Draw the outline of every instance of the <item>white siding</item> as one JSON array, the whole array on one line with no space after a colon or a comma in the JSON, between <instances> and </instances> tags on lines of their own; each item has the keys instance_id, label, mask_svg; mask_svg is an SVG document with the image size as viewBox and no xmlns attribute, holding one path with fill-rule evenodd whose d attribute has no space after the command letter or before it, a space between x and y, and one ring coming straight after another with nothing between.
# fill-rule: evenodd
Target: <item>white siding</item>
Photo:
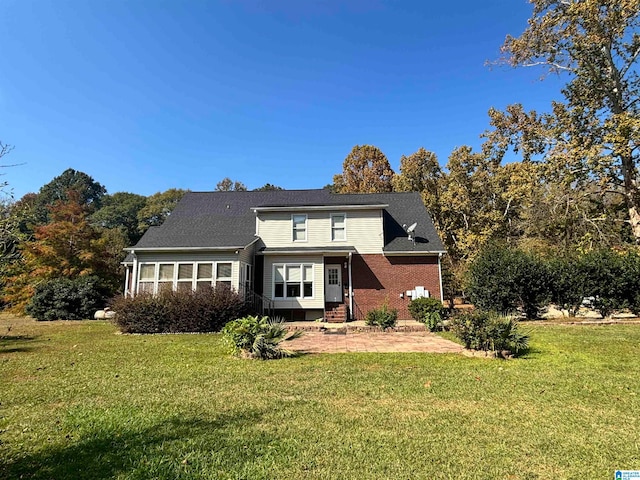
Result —
<instances>
[{"instance_id":1,"label":"white siding","mask_svg":"<svg viewBox=\"0 0 640 480\"><path fill-rule=\"evenodd\" d=\"M264 296L268 298L273 298L273 264L313 264L313 298L283 299L278 299L274 300L274 305L276 309L288 309L309 308L324 309L324 264L322 256L265 256L264 267Z\"/></svg>"},{"instance_id":2,"label":"white siding","mask_svg":"<svg viewBox=\"0 0 640 480\"><path fill-rule=\"evenodd\" d=\"M345 246L354 247L359 254L373 254L382 253L384 238L383 232L382 211L378 209L371 210L327 211L317 211L299 212L308 214L307 227L307 240L294 242L292 238L292 227L291 212L260 212L258 219L258 232L266 247L273 248L299 247L303 248L314 247L334 247ZM331 224L330 217L332 213L346 213L346 241L331 241Z\"/></svg>"}]
</instances>

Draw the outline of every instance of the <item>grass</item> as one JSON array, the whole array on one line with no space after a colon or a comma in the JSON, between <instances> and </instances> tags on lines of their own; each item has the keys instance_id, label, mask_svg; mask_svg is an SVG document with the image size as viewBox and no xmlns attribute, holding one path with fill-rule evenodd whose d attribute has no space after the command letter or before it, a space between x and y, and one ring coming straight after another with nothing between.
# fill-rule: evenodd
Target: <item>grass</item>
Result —
<instances>
[{"instance_id":1,"label":"grass","mask_svg":"<svg viewBox=\"0 0 640 480\"><path fill-rule=\"evenodd\" d=\"M532 351L522 359L506 361L433 354L355 354L313 355L268 362L242 360L226 355L218 335L117 335L113 326L99 321L38 323L4 317L0 321L0 478L71 479L310 478L539 479L612 478L615 469L640 469L640 354L640 325L531 326Z\"/></svg>"}]
</instances>

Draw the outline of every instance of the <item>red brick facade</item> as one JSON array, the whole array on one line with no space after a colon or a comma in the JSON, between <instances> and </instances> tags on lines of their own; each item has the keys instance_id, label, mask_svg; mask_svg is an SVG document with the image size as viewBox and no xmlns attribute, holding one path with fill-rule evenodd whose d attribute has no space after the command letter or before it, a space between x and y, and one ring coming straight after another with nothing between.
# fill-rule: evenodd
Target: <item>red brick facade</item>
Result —
<instances>
[{"instance_id":1,"label":"red brick facade","mask_svg":"<svg viewBox=\"0 0 640 480\"><path fill-rule=\"evenodd\" d=\"M441 299L438 256L408 256L354 255L352 259L352 277L354 297L354 310L356 304L363 316L373 308L380 307L386 300L389 307L398 309L398 319L411 319L408 309L409 299L405 293L410 290L414 290L416 286L422 286L429 291L431 297Z\"/></svg>"}]
</instances>

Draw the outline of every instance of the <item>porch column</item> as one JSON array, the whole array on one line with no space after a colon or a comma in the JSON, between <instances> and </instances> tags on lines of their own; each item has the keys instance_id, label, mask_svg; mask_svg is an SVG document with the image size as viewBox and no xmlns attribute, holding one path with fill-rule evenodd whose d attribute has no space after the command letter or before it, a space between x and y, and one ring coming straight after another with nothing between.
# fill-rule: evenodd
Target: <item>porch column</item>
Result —
<instances>
[{"instance_id":1,"label":"porch column","mask_svg":"<svg viewBox=\"0 0 640 480\"><path fill-rule=\"evenodd\" d=\"M134 251L132 251L133 259L132 277L131 290L131 296L132 298L136 296L137 295L138 285L137 279L138 277L138 261Z\"/></svg>"},{"instance_id":2,"label":"porch column","mask_svg":"<svg viewBox=\"0 0 640 480\"><path fill-rule=\"evenodd\" d=\"M129 289L130 270L129 265L125 265L125 282L124 289L123 293L125 298L128 297Z\"/></svg>"}]
</instances>

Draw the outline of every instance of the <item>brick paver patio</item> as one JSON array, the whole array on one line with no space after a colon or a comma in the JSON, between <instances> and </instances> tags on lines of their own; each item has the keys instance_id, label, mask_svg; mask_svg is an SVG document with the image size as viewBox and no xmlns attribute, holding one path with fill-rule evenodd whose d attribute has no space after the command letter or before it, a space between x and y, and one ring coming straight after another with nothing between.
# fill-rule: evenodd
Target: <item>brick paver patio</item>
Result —
<instances>
[{"instance_id":1,"label":"brick paver patio","mask_svg":"<svg viewBox=\"0 0 640 480\"><path fill-rule=\"evenodd\" d=\"M285 343L286 348L307 353L332 353L355 352L415 352L438 353L463 353L464 347L429 332L346 332L324 333L320 331L306 331L301 337Z\"/></svg>"}]
</instances>

